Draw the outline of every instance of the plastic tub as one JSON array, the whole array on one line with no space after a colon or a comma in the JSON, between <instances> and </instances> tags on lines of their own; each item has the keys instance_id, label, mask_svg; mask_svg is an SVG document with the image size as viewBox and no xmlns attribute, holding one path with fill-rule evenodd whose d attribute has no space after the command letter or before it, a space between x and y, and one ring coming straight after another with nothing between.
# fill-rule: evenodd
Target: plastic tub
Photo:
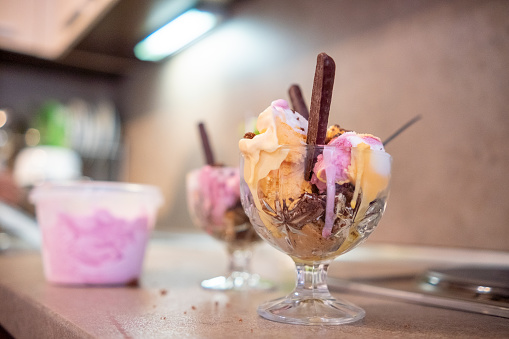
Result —
<instances>
[{"instance_id":1,"label":"plastic tub","mask_svg":"<svg viewBox=\"0 0 509 339\"><path fill-rule=\"evenodd\" d=\"M150 232L155 224L158 209L163 200L159 189L153 186L115 182L79 181L81 182L48 183L35 187L30 194L29 200L36 206L36 215L42 236L42 252L45 277L50 282L60 284L108 285L113 284L127 284L135 282L140 276L146 247Z\"/></svg>"}]
</instances>

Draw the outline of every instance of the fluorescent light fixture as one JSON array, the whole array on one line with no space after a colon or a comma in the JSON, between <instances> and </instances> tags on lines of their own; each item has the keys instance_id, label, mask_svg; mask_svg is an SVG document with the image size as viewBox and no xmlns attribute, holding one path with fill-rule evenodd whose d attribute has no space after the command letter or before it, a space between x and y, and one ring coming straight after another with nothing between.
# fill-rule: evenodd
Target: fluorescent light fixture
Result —
<instances>
[{"instance_id":1,"label":"fluorescent light fixture","mask_svg":"<svg viewBox=\"0 0 509 339\"><path fill-rule=\"evenodd\" d=\"M138 59L146 61L158 61L178 51L187 45L213 28L218 23L218 17L213 13L195 9L191 9L182 14L167 24L151 34L135 46L134 53Z\"/></svg>"}]
</instances>

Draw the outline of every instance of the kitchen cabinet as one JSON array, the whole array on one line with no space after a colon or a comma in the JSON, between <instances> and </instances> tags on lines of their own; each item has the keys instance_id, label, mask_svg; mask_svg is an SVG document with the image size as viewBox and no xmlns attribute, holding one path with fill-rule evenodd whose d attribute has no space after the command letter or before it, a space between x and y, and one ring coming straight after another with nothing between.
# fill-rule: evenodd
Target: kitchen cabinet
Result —
<instances>
[{"instance_id":1,"label":"kitchen cabinet","mask_svg":"<svg viewBox=\"0 0 509 339\"><path fill-rule=\"evenodd\" d=\"M84 33L106 13L119 0L0 0L0 48L14 52L30 55L46 59L56 59L62 56L82 37Z\"/></svg>"}]
</instances>

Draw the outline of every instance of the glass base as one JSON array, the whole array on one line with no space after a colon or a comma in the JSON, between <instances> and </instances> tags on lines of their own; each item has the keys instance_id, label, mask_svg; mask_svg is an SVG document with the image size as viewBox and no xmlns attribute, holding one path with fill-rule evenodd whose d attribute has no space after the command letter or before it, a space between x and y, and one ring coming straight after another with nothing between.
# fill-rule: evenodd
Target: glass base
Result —
<instances>
[{"instance_id":1,"label":"glass base","mask_svg":"<svg viewBox=\"0 0 509 339\"><path fill-rule=\"evenodd\" d=\"M262 317L273 321L290 324L313 325L335 325L351 323L363 319L365 315L365 311L361 308L345 301L331 297L325 298L301 298L293 294L289 295L289 296L264 303L258 307L258 314Z\"/></svg>"},{"instance_id":2,"label":"glass base","mask_svg":"<svg viewBox=\"0 0 509 339\"><path fill-rule=\"evenodd\" d=\"M261 279L258 274L252 274L245 272L240 272L234 271L228 276L220 276L202 281L201 286L206 289L228 291L226 290L243 291L247 291L251 290L262 291L270 290L274 288L274 286L271 282Z\"/></svg>"}]
</instances>

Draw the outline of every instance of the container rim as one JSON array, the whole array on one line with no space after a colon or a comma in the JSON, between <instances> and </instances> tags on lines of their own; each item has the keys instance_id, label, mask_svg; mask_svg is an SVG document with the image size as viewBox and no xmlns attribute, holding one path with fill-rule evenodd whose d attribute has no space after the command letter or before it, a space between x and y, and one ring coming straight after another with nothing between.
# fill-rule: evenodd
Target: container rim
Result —
<instances>
[{"instance_id":1,"label":"container rim","mask_svg":"<svg viewBox=\"0 0 509 339\"><path fill-rule=\"evenodd\" d=\"M41 197L46 195L68 193L80 190L90 193L98 192L121 193L125 193L146 194L154 196L159 204L161 204L163 199L160 189L154 185L114 181L75 180L70 180L68 181L51 181L45 182L34 187L30 193L29 198L32 203L36 202Z\"/></svg>"},{"instance_id":2,"label":"container rim","mask_svg":"<svg viewBox=\"0 0 509 339\"><path fill-rule=\"evenodd\" d=\"M318 150L316 151L327 149L344 150L348 150L361 149L356 146L349 146L349 147L333 145L311 145L307 144L293 145L283 144L278 146L276 149L289 150L309 149L314 150ZM367 152L379 155L389 157L392 161L392 156L388 152L384 150L379 150L368 148L370 149L362 149L363 152ZM241 151L241 155L244 156L245 154Z\"/></svg>"}]
</instances>

